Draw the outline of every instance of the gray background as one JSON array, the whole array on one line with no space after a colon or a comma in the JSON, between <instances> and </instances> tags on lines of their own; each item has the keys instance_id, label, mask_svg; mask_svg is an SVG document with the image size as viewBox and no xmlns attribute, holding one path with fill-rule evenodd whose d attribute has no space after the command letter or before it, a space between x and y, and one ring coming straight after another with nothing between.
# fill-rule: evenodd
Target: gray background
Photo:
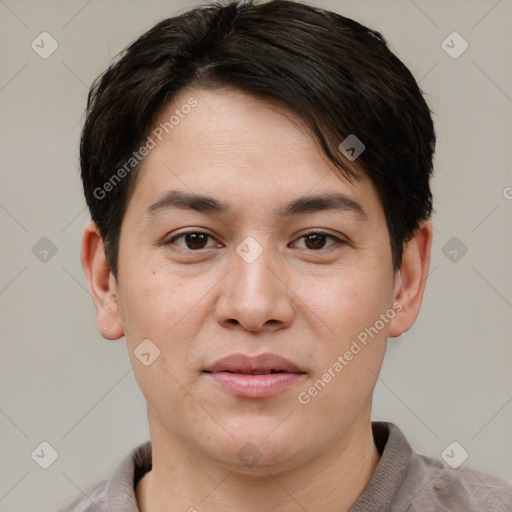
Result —
<instances>
[{"instance_id":1,"label":"gray background","mask_svg":"<svg viewBox=\"0 0 512 512\"><path fill-rule=\"evenodd\" d=\"M197 4L190 1L44 1L0 0L0 117L1 163L0 214L1 237L0 302L2 341L0 363L0 510L4 512L51 511L112 471L116 462L132 447L148 438L144 400L134 380L124 342L106 342L97 331L93 304L79 260L81 231L88 220L78 172L78 142L88 86L122 47L160 20ZM381 31L419 81L435 114L438 143L436 160L434 234L431 268L423 307L415 326L399 339L392 340L375 394L374 418L393 421L401 428L417 451L437 458L454 439L470 454L466 465L512 481L512 343L512 199L511 141L512 129L511 0L448 1L404 0L324 1L310 2L335 10ZM55 462L44 471L30 455L45 440L59 453ZM470 44L467 50L454 60L440 44L455 30ZM56 51L44 60L30 45L45 30L59 43ZM57 254L38 252L49 248L45 236L56 246ZM461 49L460 41L447 40L453 51Z\"/></svg>"}]
</instances>

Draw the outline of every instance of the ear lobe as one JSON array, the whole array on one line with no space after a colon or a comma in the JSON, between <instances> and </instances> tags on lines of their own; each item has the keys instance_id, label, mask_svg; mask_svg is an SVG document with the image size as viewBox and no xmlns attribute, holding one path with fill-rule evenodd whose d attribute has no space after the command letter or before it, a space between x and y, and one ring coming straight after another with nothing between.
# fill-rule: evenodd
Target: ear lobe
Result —
<instances>
[{"instance_id":1,"label":"ear lobe","mask_svg":"<svg viewBox=\"0 0 512 512\"><path fill-rule=\"evenodd\" d=\"M112 274L104 252L104 244L96 224L91 221L85 228L82 236L81 261L89 285L96 309L98 328L105 339L116 340L122 337L124 333L119 307L117 293L117 284Z\"/></svg>"},{"instance_id":2,"label":"ear lobe","mask_svg":"<svg viewBox=\"0 0 512 512\"><path fill-rule=\"evenodd\" d=\"M389 337L398 337L412 327L420 311L429 270L432 240L432 222L428 219L421 223L414 236L407 244L404 249L402 263L399 272L396 277L395 294L394 301L398 304L395 308L396 314L390 323Z\"/></svg>"}]
</instances>

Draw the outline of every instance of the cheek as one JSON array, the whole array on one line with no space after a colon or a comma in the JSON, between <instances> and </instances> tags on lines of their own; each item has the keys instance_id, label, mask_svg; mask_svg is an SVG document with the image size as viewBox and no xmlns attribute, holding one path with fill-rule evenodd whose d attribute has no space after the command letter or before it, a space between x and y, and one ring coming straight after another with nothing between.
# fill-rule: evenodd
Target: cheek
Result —
<instances>
[{"instance_id":1,"label":"cheek","mask_svg":"<svg viewBox=\"0 0 512 512\"><path fill-rule=\"evenodd\" d=\"M128 326L126 335L127 347L136 379L149 407L155 411L170 410L180 415L188 405L179 400L174 403L169 396L183 396L183 389L180 383L185 383L189 377L190 369L187 361L193 350L193 342L196 337L198 322L195 305L204 292L197 297L190 293L183 281L178 278L164 275L162 271L149 270L130 274L134 276L123 289L122 311L123 323ZM157 347L155 359L147 366L136 356L142 352L138 348L142 341L148 339ZM149 352L156 350L150 347Z\"/></svg>"},{"instance_id":2,"label":"cheek","mask_svg":"<svg viewBox=\"0 0 512 512\"><path fill-rule=\"evenodd\" d=\"M205 279L188 279L165 268L151 268L149 263L138 267L146 270L137 273L134 268L131 274L132 279L126 281L123 288L121 313L126 330L126 338L130 352L133 352L144 339L150 339L159 349L160 353L154 364L175 374L177 378L186 375L190 365L188 361L196 355L195 342L204 323L209 306L207 293L213 285ZM138 367L137 361L132 361Z\"/></svg>"},{"instance_id":3,"label":"cheek","mask_svg":"<svg viewBox=\"0 0 512 512\"><path fill-rule=\"evenodd\" d=\"M347 341L358 334L362 330L375 322L379 317L388 308L392 290L388 275L382 272L382 268L365 265L360 268L343 269L330 275L315 279L309 279L296 288L301 299L300 303L303 310L303 314L310 318L316 316L325 330L323 334L330 338L334 338Z\"/></svg>"},{"instance_id":4,"label":"cheek","mask_svg":"<svg viewBox=\"0 0 512 512\"><path fill-rule=\"evenodd\" d=\"M184 317L194 301L194 290L186 288L186 282L177 274L172 274L166 269L152 261L132 261L130 267L126 266L123 278L123 285L121 299L122 306L121 311L123 318L131 333L146 336L152 335L159 339L163 336L178 323L179 319Z\"/></svg>"},{"instance_id":5,"label":"cheek","mask_svg":"<svg viewBox=\"0 0 512 512\"><path fill-rule=\"evenodd\" d=\"M389 308L392 296L392 287L388 273L382 271L382 265L371 265L367 262L359 268L351 268L335 273L328 279L310 281L308 288L304 286L303 293L307 298L307 318L318 318L314 322L320 327L316 334L317 338L322 341L316 344L315 352L318 364L318 374L314 375L313 382L319 379L328 383L320 394L322 398L314 400L310 412L319 407L318 414L325 405L344 416L348 410L357 409L368 403L380 369L386 348L389 323L378 324L378 332L370 330ZM342 356L342 363L337 359Z\"/></svg>"}]
</instances>

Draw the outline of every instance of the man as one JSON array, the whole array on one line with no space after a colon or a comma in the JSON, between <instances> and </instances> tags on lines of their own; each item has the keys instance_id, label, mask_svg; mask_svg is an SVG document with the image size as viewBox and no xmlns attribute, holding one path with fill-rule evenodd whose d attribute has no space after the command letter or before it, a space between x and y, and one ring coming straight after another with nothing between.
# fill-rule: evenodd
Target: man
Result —
<instances>
[{"instance_id":1,"label":"man","mask_svg":"<svg viewBox=\"0 0 512 512\"><path fill-rule=\"evenodd\" d=\"M127 454L108 481L97 484L61 511L145 512L210 511L454 511L511 510L512 490L505 482L468 469L453 470L440 461L415 454L397 426L371 420L372 396L389 339L409 330L419 313L430 263L432 198L430 187L435 138L430 111L412 75L387 46L382 36L350 19L300 3L278 0L255 6L249 3L212 4L161 22L133 43L91 88L81 144L82 179L92 221L83 231L82 262L96 305L99 329L107 340L125 337L136 379L146 399L151 440Z\"/></svg>"}]
</instances>

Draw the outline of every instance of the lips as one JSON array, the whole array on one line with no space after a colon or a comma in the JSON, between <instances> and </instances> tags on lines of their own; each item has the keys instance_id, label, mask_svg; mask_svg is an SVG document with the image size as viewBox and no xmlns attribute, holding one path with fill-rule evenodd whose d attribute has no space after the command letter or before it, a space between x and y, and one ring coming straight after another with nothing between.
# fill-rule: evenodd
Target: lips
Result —
<instances>
[{"instance_id":1,"label":"lips","mask_svg":"<svg viewBox=\"0 0 512 512\"><path fill-rule=\"evenodd\" d=\"M261 375L277 373L293 373L304 374L305 372L299 368L296 364L278 355L267 353L255 357L251 357L241 354L234 354L223 358L217 361L210 367L203 371L210 373L214 373L225 372L250 375Z\"/></svg>"},{"instance_id":2,"label":"lips","mask_svg":"<svg viewBox=\"0 0 512 512\"><path fill-rule=\"evenodd\" d=\"M303 382L306 377L306 372L302 371L296 364L278 355L266 353L255 357L251 357L241 354L234 354L220 359L211 366L204 370L205 376L226 392L239 398L250 399L256 399L267 398L278 394L291 387Z\"/></svg>"}]
</instances>

